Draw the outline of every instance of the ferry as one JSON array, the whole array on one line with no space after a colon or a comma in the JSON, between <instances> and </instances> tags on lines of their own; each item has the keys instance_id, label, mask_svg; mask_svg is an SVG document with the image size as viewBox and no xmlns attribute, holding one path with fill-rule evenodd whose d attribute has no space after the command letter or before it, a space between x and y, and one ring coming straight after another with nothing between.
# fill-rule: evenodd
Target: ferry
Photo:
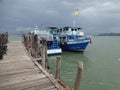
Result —
<instances>
[{"instance_id":1,"label":"ferry","mask_svg":"<svg viewBox=\"0 0 120 90\"><path fill-rule=\"evenodd\" d=\"M65 28L58 29L54 29L53 32L54 36L56 37L59 42L59 45L62 49L63 50L78 51L84 52L86 48L91 41L91 38L89 36L85 36L84 32L80 30L83 28L75 27L63 27Z\"/></svg>"},{"instance_id":2,"label":"ferry","mask_svg":"<svg viewBox=\"0 0 120 90\"><path fill-rule=\"evenodd\" d=\"M34 31L33 30L34 34L37 34L38 35L38 39L41 40L41 38L45 38L47 41L47 54L50 55L61 54L62 52L62 50L59 46L58 40L55 38L57 37L53 37L55 36L51 33L52 31L51 27L50 29L49 27L44 30L39 30L37 26L36 27ZM39 46L40 46L40 45L39 44Z\"/></svg>"}]
</instances>

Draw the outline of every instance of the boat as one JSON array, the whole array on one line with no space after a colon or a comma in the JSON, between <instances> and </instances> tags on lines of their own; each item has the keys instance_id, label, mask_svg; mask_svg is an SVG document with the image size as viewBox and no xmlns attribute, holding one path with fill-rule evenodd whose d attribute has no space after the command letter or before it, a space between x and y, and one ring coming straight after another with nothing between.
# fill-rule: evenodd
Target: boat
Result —
<instances>
[{"instance_id":1,"label":"boat","mask_svg":"<svg viewBox=\"0 0 120 90\"><path fill-rule=\"evenodd\" d=\"M88 45L91 41L91 38L89 36L85 36L84 32L80 30L83 28L75 27L63 27L65 28L58 29L54 29L53 32L54 36L56 37L59 42L59 45L62 49L63 50L78 51L84 52Z\"/></svg>"},{"instance_id":2,"label":"boat","mask_svg":"<svg viewBox=\"0 0 120 90\"><path fill-rule=\"evenodd\" d=\"M39 30L37 26L36 27L34 31L33 30L34 34L37 34L38 35L38 39L41 40L43 38L45 38L47 41L47 54L50 55L61 54L62 52L62 50L59 46L58 41L51 32L52 32L52 29L50 28L49 27L44 30ZM39 46L40 46L40 45L39 44Z\"/></svg>"}]
</instances>

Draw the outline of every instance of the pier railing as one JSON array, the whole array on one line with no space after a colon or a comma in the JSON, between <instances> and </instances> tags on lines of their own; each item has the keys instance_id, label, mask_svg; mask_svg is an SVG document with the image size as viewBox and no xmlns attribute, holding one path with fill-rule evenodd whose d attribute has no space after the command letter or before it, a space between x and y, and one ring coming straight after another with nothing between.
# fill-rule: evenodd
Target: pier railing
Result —
<instances>
[{"instance_id":1,"label":"pier railing","mask_svg":"<svg viewBox=\"0 0 120 90\"><path fill-rule=\"evenodd\" d=\"M47 39L43 38L40 40L39 41L38 36L33 33L28 34L30 35L23 35L23 42L27 50L30 54L35 60L39 60L39 61L43 68L48 69L49 69L48 62L47 50L46 43L47 45L46 40Z\"/></svg>"}]
</instances>

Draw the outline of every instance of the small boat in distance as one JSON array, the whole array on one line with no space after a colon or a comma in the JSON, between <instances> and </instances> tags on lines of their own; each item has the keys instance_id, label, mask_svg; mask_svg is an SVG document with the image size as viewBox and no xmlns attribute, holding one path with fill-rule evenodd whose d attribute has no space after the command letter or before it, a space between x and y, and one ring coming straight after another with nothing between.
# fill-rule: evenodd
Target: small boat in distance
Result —
<instances>
[{"instance_id":1,"label":"small boat in distance","mask_svg":"<svg viewBox=\"0 0 120 90\"><path fill-rule=\"evenodd\" d=\"M85 36L83 31L80 30L83 28L75 27L63 27L65 28L57 29L53 29L53 31L52 31L54 35L57 39L59 41L59 45L62 49L63 50L78 51L84 52L89 43L90 43L91 39L89 36Z\"/></svg>"},{"instance_id":2,"label":"small boat in distance","mask_svg":"<svg viewBox=\"0 0 120 90\"><path fill-rule=\"evenodd\" d=\"M43 38L45 38L47 41L47 53L48 55L61 54L62 53L62 49L59 47L58 42L58 41L51 32L51 29L49 28L44 29L46 30L39 30L37 26L36 25L34 32L33 30L34 34L37 34L38 35L38 39L41 40ZM40 44L39 45L40 47Z\"/></svg>"}]
</instances>

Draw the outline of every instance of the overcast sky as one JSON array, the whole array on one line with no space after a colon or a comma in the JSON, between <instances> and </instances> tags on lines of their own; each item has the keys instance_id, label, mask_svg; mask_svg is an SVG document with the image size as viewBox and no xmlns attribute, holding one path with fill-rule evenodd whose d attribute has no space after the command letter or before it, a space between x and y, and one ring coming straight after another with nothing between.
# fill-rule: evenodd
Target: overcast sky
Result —
<instances>
[{"instance_id":1,"label":"overcast sky","mask_svg":"<svg viewBox=\"0 0 120 90\"><path fill-rule=\"evenodd\" d=\"M0 0L0 32L7 31L11 33L11 32L15 32L22 28L29 29L27 30L34 28L36 24L41 28L51 26L63 27L66 26L72 26L72 22L74 18L76 22L76 26L79 26L83 28L83 32L84 31L89 34L103 33L105 32L106 33L115 32L120 33L120 0ZM75 17L73 13L76 8L80 9L79 10L79 15Z\"/></svg>"}]
</instances>

